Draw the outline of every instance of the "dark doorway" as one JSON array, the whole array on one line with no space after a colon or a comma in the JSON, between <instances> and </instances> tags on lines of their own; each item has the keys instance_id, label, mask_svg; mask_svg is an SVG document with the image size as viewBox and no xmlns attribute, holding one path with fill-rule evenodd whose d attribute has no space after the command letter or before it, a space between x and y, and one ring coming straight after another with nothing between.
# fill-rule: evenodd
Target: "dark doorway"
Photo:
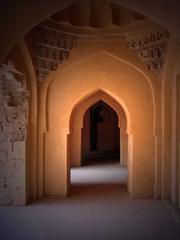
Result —
<instances>
[{"instance_id":1,"label":"dark doorway","mask_svg":"<svg viewBox=\"0 0 180 240\"><path fill-rule=\"evenodd\" d=\"M120 154L120 130L118 127L118 118L117 114L109 105L102 101L100 101L89 108L86 112L84 116L82 134L82 163L86 163L92 159L100 160L105 159L115 159L119 160Z\"/></svg>"}]
</instances>

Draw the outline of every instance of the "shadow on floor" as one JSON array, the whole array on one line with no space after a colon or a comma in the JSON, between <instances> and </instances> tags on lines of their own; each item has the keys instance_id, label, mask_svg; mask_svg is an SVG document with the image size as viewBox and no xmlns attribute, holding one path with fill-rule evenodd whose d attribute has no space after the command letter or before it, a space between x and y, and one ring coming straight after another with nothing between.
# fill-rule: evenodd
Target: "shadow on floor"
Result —
<instances>
[{"instance_id":1,"label":"shadow on floor","mask_svg":"<svg viewBox=\"0 0 180 240\"><path fill-rule=\"evenodd\" d=\"M80 198L87 197L87 195L90 199L97 198L97 196L98 196L105 199L111 196L111 198L114 198L122 196L123 197L127 197L128 199L128 194L126 184L90 184L84 185L78 184L76 185L72 185L70 189L70 197L82 197Z\"/></svg>"}]
</instances>

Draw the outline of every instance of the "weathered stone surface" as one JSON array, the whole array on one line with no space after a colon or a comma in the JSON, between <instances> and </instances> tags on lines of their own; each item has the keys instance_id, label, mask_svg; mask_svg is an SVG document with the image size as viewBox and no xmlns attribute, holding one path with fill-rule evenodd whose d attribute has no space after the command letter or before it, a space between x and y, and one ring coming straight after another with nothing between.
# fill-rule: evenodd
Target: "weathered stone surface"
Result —
<instances>
[{"instance_id":1,"label":"weathered stone surface","mask_svg":"<svg viewBox=\"0 0 180 240\"><path fill-rule=\"evenodd\" d=\"M6 178L7 177L12 177L14 172L14 168L13 161L7 161L5 165L4 163L4 166L0 168L0 177Z\"/></svg>"},{"instance_id":2,"label":"weathered stone surface","mask_svg":"<svg viewBox=\"0 0 180 240\"><path fill-rule=\"evenodd\" d=\"M26 159L25 152L26 131L28 108L28 103L26 87L26 79L24 75L15 69L14 63L10 62L9 61L8 65L2 65L0 69L0 136L0 205L5 205L15 203L20 204L24 204L25 198L25 157Z\"/></svg>"},{"instance_id":3,"label":"weathered stone surface","mask_svg":"<svg viewBox=\"0 0 180 240\"><path fill-rule=\"evenodd\" d=\"M13 145L13 149L9 149L8 154L8 159L14 159L12 160L18 159L16 160L21 159L23 159L21 160L25 159L25 142L23 141L19 142L15 142Z\"/></svg>"},{"instance_id":4,"label":"weathered stone surface","mask_svg":"<svg viewBox=\"0 0 180 240\"><path fill-rule=\"evenodd\" d=\"M1 130L0 131L0 143L4 142L8 140L7 134ZM0 123L0 128L2 129L4 126L3 127L2 123Z\"/></svg>"},{"instance_id":5,"label":"weathered stone surface","mask_svg":"<svg viewBox=\"0 0 180 240\"><path fill-rule=\"evenodd\" d=\"M7 205L11 204L11 199L7 197L0 197L0 206Z\"/></svg>"},{"instance_id":6,"label":"weathered stone surface","mask_svg":"<svg viewBox=\"0 0 180 240\"><path fill-rule=\"evenodd\" d=\"M12 151L12 143L8 141L2 141L4 142L0 142L0 150L8 153L8 151Z\"/></svg>"},{"instance_id":7,"label":"weathered stone surface","mask_svg":"<svg viewBox=\"0 0 180 240\"><path fill-rule=\"evenodd\" d=\"M26 136L26 123L28 107L27 95L26 86L26 80L24 75L16 70L14 64L11 62L9 62L8 65L2 65L0 72L0 89L1 89L0 93L1 97L0 98L1 102L0 106L2 114L1 119L0 125L3 138L1 141L6 137L8 141L14 142L17 141L24 141Z\"/></svg>"},{"instance_id":8,"label":"weathered stone surface","mask_svg":"<svg viewBox=\"0 0 180 240\"><path fill-rule=\"evenodd\" d=\"M3 179L0 179L0 189L5 186L5 179L1 178Z\"/></svg>"},{"instance_id":9,"label":"weathered stone surface","mask_svg":"<svg viewBox=\"0 0 180 240\"><path fill-rule=\"evenodd\" d=\"M14 160L14 176L24 176L25 174L25 169L24 162L21 160Z\"/></svg>"},{"instance_id":10,"label":"weathered stone surface","mask_svg":"<svg viewBox=\"0 0 180 240\"><path fill-rule=\"evenodd\" d=\"M5 188L0 188L0 197L8 197L9 195L9 190L6 186Z\"/></svg>"},{"instance_id":11,"label":"weathered stone surface","mask_svg":"<svg viewBox=\"0 0 180 240\"><path fill-rule=\"evenodd\" d=\"M7 153L4 151L0 150L0 168L4 167L4 166L6 163L8 159Z\"/></svg>"},{"instance_id":12,"label":"weathered stone surface","mask_svg":"<svg viewBox=\"0 0 180 240\"><path fill-rule=\"evenodd\" d=\"M11 188L19 188L24 186L24 182L22 178L22 176L14 176L16 177L11 177L7 179L7 186Z\"/></svg>"},{"instance_id":13,"label":"weathered stone surface","mask_svg":"<svg viewBox=\"0 0 180 240\"><path fill-rule=\"evenodd\" d=\"M13 205L25 205L26 201L25 195L25 191L24 188L20 188L21 187L17 188L12 188L11 191L11 196L13 200Z\"/></svg>"}]
</instances>

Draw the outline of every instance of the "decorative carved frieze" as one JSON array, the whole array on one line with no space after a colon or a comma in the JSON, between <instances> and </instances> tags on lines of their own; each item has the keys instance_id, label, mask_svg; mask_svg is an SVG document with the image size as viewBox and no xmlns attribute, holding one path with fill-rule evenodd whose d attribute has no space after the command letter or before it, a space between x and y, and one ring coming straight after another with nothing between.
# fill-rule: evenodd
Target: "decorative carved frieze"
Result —
<instances>
[{"instance_id":1,"label":"decorative carved frieze","mask_svg":"<svg viewBox=\"0 0 180 240\"><path fill-rule=\"evenodd\" d=\"M14 63L10 62L6 65L2 65L0 69L0 113L1 111L0 120L0 130L1 134L6 135L6 140L12 142L24 141L26 134L27 117L28 111L28 101L27 99L28 93L26 89L26 80L25 75L15 69Z\"/></svg>"},{"instance_id":2,"label":"decorative carved frieze","mask_svg":"<svg viewBox=\"0 0 180 240\"><path fill-rule=\"evenodd\" d=\"M38 82L42 82L47 76L50 71L54 71L57 69L58 65L63 63L67 61L70 52L72 48L76 46L77 41L77 37L55 30L57 29L52 29L42 24L35 28L32 32L31 36L33 52L35 68L36 68Z\"/></svg>"},{"instance_id":3,"label":"decorative carved frieze","mask_svg":"<svg viewBox=\"0 0 180 240\"><path fill-rule=\"evenodd\" d=\"M131 50L132 49L136 50L141 60L141 61L145 62L145 63L147 67L151 72L158 73L160 72L164 64L167 48L167 46L169 35L168 31L163 29L163 30L156 31L142 34L132 35L127 36L127 40L128 46Z\"/></svg>"}]
</instances>

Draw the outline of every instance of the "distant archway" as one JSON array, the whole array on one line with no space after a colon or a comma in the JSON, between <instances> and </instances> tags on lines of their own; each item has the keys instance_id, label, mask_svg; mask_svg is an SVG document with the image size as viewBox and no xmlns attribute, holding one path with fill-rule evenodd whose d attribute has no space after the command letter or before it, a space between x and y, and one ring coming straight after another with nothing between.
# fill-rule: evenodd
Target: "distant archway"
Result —
<instances>
[{"instance_id":1,"label":"distant archway","mask_svg":"<svg viewBox=\"0 0 180 240\"><path fill-rule=\"evenodd\" d=\"M118 116L116 112L107 104L103 101L99 101L91 106L85 113L83 121L83 127L81 133L81 160L82 164L89 162L94 159L100 160L101 159L113 159L120 160L120 129L118 126Z\"/></svg>"},{"instance_id":2,"label":"distant archway","mask_svg":"<svg viewBox=\"0 0 180 240\"><path fill-rule=\"evenodd\" d=\"M130 123L130 119L126 114L124 110L120 104L112 97L104 91L100 89L96 91L92 93L91 93L80 101L80 102L76 104L72 112L70 120L70 128L69 141L69 145L68 149L70 150L70 166L73 167L77 167L81 166L82 163L81 159L82 143L81 139L82 137L83 122L85 113L86 113L91 106L95 105L100 102L103 102L111 107L117 116L118 124L117 122L117 127L122 129L121 134L121 145L119 145L119 148L121 148L121 166L127 166L130 168L132 167L127 165L129 161L130 162L129 156L131 156L131 148L130 144L128 150L128 127ZM129 190L128 190L130 193L130 188L132 176L128 175L128 186Z\"/></svg>"}]
</instances>

